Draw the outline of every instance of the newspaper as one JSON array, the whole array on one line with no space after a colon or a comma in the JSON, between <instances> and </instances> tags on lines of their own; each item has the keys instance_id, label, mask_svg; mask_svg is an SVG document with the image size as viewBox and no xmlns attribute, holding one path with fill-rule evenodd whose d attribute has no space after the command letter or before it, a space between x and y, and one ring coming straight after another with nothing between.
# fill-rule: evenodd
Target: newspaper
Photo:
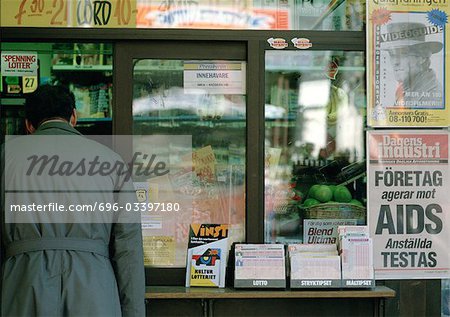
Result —
<instances>
[{"instance_id":1,"label":"newspaper","mask_svg":"<svg viewBox=\"0 0 450 317\"><path fill-rule=\"evenodd\" d=\"M374 240L374 264L376 279L417 279L448 278L450 270L450 253L448 249L450 238L450 212L449 177L450 173L448 161L449 155L449 132L444 130L397 130L369 131L367 140L369 164L368 169L368 196L370 233Z\"/></svg>"}]
</instances>

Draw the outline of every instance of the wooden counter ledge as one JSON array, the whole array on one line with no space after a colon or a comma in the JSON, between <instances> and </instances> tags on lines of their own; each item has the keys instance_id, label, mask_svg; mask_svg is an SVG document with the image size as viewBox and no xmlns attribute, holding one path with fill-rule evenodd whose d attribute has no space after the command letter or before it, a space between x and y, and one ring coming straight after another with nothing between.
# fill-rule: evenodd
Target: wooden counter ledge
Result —
<instances>
[{"instance_id":1,"label":"wooden counter ledge","mask_svg":"<svg viewBox=\"0 0 450 317\"><path fill-rule=\"evenodd\" d=\"M280 298L288 299L289 298L391 298L395 297L395 291L385 286L377 286L371 289L341 289L331 290L309 289L294 290L284 289L277 290L269 289L243 289L225 288L221 289L215 288L187 288L180 286L151 286L146 288L146 299L236 299Z\"/></svg>"}]
</instances>

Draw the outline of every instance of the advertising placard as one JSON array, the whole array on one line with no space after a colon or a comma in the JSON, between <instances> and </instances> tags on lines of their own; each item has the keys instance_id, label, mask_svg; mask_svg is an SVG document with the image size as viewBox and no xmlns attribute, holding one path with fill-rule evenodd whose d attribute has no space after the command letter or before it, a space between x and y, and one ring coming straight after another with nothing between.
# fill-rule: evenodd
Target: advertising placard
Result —
<instances>
[{"instance_id":1,"label":"advertising placard","mask_svg":"<svg viewBox=\"0 0 450 317\"><path fill-rule=\"evenodd\" d=\"M194 223L190 225L188 246L186 270L186 287L196 286L211 287L225 287L225 279L228 251L228 230L229 228L227 224L196 224Z\"/></svg>"},{"instance_id":2,"label":"advertising placard","mask_svg":"<svg viewBox=\"0 0 450 317\"><path fill-rule=\"evenodd\" d=\"M38 57L36 52L1 52L1 76L36 76L38 67Z\"/></svg>"},{"instance_id":3,"label":"advertising placard","mask_svg":"<svg viewBox=\"0 0 450 317\"><path fill-rule=\"evenodd\" d=\"M32 1L24 0L0 0L1 21L0 25L6 27L18 27L22 26L29 27L83 27L106 28L119 28L136 27L136 23L137 7L136 0L70 0L51 1L37 0Z\"/></svg>"},{"instance_id":4,"label":"advertising placard","mask_svg":"<svg viewBox=\"0 0 450 317\"><path fill-rule=\"evenodd\" d=\"M0 84L1 86L0 91L1 91L8 95L14 95L30 93L34 91L38 87L39 67L38 54L36 52L3 51L5 52L1 52L0 61L1 79Z\"/></svg>"},{"instance_id":5,"label":"advertising placard","mask_svg":"<svg viewBox=\"0 0 450 317\"><path fill-rule=\"evenodd\" d=\"M338 226L357 225L357 219L304 219L304 235L303 239L304 243L311 244L336 244L338 237Z\"/></svg>"},{"instance_id":6,"label":"advertising placard","mask_svg":"<svg viewBox=\"0 0 450 317\"><path fill-rule=\"evenodd\" d=\"M447 83L450 78L450 72L447 60L447 44L449 40L448 14L450 10L446 1L430 1L426 0L406 1L371 0L366 3L368 7L367 32L367 41L368 125L376 127L387 127L391 126L404 127L447 127L450 122L449 103L450 87Z\"/></svg>"},{"instance_id":7,"label":"advertising placard","mask_svg":"<svg viewBox=\"0 0 450 317\"><path fill-rule=\"evenodd\" d=\"M444 278L449 276L450 256L448 245L450 238L450 210L449 179L449 133L445 130L385 130L381 131L369 131L367 137L369 163L368 168L368 199L370 232L374 242L374 266L376 279L421 279Z\"/></svg>"},{"instance_id":8,"label":"advertising placard","mask_svg":"<svg viewBox=\"0 0 450 317\"><path fill-rule=\"evenodd\" d=\"M129 27L150 28L187 28L210 29L290 29L290 12L287 2L284 7L269 5L256 6L252 4L253 0L239 1L217 1L212 4L209 0L185 1L147 0L46 0L1 0L0 5L0 25L7 27L25 26L30 27L80 27L125 28ZM326 5L326 1L323 1L322 7ZM316 9L320 12L324 10Z\"/></svg>"},{"instance_id":9,"label":"advertising placard","mask_svg":"<svg viewBox=\"0 0 450 317\"><path fill-rule=\"evenodd\" d=\"M213 3L206 0L169 2L171 1L139 1L137 5L137 27L142 28L180 28L213 29L289 29L290 25L289 16L290 12L288 8L274 7L273 5L267 6L260 6L252 5L251 1L217 1Z\"/></svg>"}]
</instances>

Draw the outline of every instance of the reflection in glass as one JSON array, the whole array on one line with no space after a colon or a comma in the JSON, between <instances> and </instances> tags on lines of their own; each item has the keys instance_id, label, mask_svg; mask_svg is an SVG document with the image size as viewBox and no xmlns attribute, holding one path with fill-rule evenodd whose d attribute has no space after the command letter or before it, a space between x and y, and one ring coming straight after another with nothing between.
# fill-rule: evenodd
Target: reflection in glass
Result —
<instances>
[{"instance_id":1,"label":"reflection in glass","mask_svg":"<svg viewBox=\"0 0 450 317\"><path fill-rule=\"evenodd\" d=\"M363 135L365 115L365 77L363 52L314 51L266 51L265 92L265 124L266 128L265 145L265 242L301 242L303 238L303 219L355 219L356 223L361 224L365 223L365 172Z\"/></svg>"},{"instance_id":2,"label":"reflection in glass","mask_svg":"<svg viewBox=\"0 0 450 317\"><path fill-rule=\"evenodd\" d=\"M189 157L173 156L171 160L186 163L182 170L173 171L164 178L140 179L139 184L155 192L156 188L171 188L173 197L189 196L192 201L190 210L182 210L176 213L153 213L153 219L144 219L155 226L144 229L144 252L148 255L145 259L146 265L165 267L185 267L186 260L187 241L190 223L210 223L229 224L231 241L243 241L245 224L245 138L246 120L245 71L245 63L228 61L198 61L143 59L134 61L133 86L133 135L192 135L192 152ZM237 87L223 79L187 80L193 67L216 68L225 68L231 77L235 75L243 79ZM151 145L134 144L134 149L144 148L148 151L158 151ZM170 258L162 256L162 249L158 247L158 240L168 246L164 251ZM181 148L175 144L170 146Z\"/></svg>"},{"instance_id":3,"label":"reflection in glass","mask_svg":"<svg viewBox=\"0 0 450 317\"><path fill-rule=\"evenodd\" d=\"M171 28L236 29L267 29L290 30L347 30L360 31L364 30L365 14L365 1L357 0L296 0L290 1L282 0L278 1L268 0L263 1L257 0L240 1L218 0L168 1L164 0L160 2L148 0L137 0L137 26L143 28Z\"/></svg>"},{"instance_id":4,"label":"reflection in glass","mask_svg":"<svg viewBox=\"0 0 450 317\"><path fill-rule=\"evenodd\" d=\"M308 1L296 1L291 11L293 25L290 29L297 30L306 30L310 29L319 30L349 30L360 31L364 30L365 14L365 2L358 0L338 0L334 1L326 0L312 0Z\"/></svg>"}]
</instances>

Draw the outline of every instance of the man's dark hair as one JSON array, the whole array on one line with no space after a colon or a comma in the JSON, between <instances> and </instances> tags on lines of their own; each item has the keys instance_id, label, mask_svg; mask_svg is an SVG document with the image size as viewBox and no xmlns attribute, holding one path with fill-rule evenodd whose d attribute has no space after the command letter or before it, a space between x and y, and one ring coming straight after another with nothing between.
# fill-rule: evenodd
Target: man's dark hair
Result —
<instances>
[{"instance_id":1,"label":"man's dark hair","mask_svg":"<svg viewBox=\"0 0 450 317\"><path fill-rule=\"evenodd\" d=\"M75 98L72 92L67 87L59 85L55 86L46 84L38 87L37 89L26 98L25 107L25 116L30 122L34 128L38 128L43 121L61 118L69 121L73 110L75 107Z\"/></svg>"}]
</instances>

